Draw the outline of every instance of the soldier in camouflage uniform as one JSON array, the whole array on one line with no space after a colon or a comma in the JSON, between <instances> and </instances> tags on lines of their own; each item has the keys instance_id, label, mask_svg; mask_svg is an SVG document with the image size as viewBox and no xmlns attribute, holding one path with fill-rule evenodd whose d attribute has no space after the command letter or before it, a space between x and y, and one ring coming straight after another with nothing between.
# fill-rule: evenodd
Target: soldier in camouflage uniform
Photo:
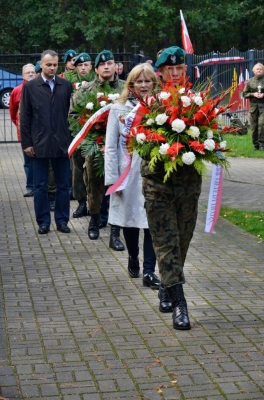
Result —
<instances>
[{"instance_id":1,"label":"soldier in camouflage uniform","mask_svg":"<svg viewBox=\"0 0 264 400\"><path fill-rule=\"evenodd\" d=\"M86 202L87 198L86 187L84 180L84 164L85 160L81 153L81 149L76 149L73 154L71 159L72 179L72 184L73 196L79 203L77 208L73 214L73 218L79 218L88 215L88 210ZM94 72L92 71L92 67L91 58L89 54L85 53L80 53L75 59L74 63L75 71L69 71L65 73L65 79L69 80L73 83L90 82L94 77Z\"/></svg>"},{"instance_id":2,"label":"soldier in camouflage uniform","mask_svg":"<svg viewBox=\"0 0 264 400\"><path fill-rule=\"evenodd\" d=\"M87 190L89 210L91 217L88 228L88 237L92 240L97 240L99 237L99 231L101 219L100 212L101 205L105 195L104 177L98 177L94 168L94 161L93 157L89 156L85 158L85 163ZM70 113L72 112L75 104L78 104L78 93L84 93L88 91L103 92L105 83L108 82L111 87L121 92L124 86L125 82L120 80L115 72L115 64L113 55L109 50L104 50L98 54L95 60L95 68L96 76L93 81L83 85L72 97L72 104L70 109ZM120 239L120 227L111 225L111 229L109 246L114 250L119 251L124 250L124 246Z\"/></svg>"},{"instance_id":3,"label":"soldier in camouflage uniform","mask_svg":"<svg viewBox=\"0 0 264 400\"><path fill-rule=\"evenodd\" d=\"M157 165L156 170L152 173L148 167L148 162L143 160L141 167L141 174L143 178L143 192L145 199L145 206L147 214L149 227L151 234L158 263L162 286L159 293L160 300L166 300L164 293L168 295L172 305L173 315L173 325L175 329L184 330L191 329L188 313L186 300L184 296L183 287L185 280L183 268L189 246L196 224L198 205L198 201L201 190L201 177L192 166L185 165L177 169L165 183L163 183L164 173L161 165ZM181 48L175 46L165 49L161 54L156 62L156 66L159 70L163 81L170 79L176 84L182 76L186 73L185 54Z\"/></svg>"},{"instance_id":4,"label":"soldier in camouflage uniform","mask_svg":"<svg viewBox=\"0 0 264 400\"><path fill-rule=\"evenodd\" d=\"M252 139L254 150L259 150L264 151L264 66L260 63L256 63L253 68L254 77L250 78L244 88L243 93L243 97L250 99L250 110L249 108L250 116L250 124L252 132Z\"/></svg>"}]
</instances>

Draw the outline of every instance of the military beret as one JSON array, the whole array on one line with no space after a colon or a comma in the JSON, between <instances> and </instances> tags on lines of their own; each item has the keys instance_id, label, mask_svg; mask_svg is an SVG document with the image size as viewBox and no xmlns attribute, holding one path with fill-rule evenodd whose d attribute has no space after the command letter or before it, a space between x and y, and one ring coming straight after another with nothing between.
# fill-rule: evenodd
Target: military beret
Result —
<instances>
[{"instance_id":1,"label":"military beret","mask_svg":"<svg viewBox=\"0 0 264 400\"><path fill-rule=\"evenodd\" d=\"M41 71L42 71L42 69L40 65L40 61L37 61L35 67L35 73L37 73Z\"/></svg>"},{"instance_id":2,"label":"military beret","mask_svg":"<svg viewBox=\"0 0 264 400\"><path fill-rule=\"evenodd\" d=\"M74 62L75 67L78 64L83 63L89 61L91 61L91 58L89 54L84 52L82 53L80 53L76 58Z\"/></svg>"},{"instance_id":3,"label":"military beret","mask_svg":"<svg viewBox=\"0 0 264 400\"><path fill-rule=\"evenodd\" d=\"M104 50L100 52L97 56L95 60L95 67L97 67L98 66L100 62L105 62L110 60L114 60L114 57L111 51L105 50Z\"/></svg>"},{"instance_id":4,"label":"military beret","mask_svg":"<svg viewBox=\"0 0 264 400\"><path fill-rule=\"evenodd\" d=\"M68 63L66 62L68 61L75 57L77 54L78 53L74 50L70 49L71 50L68 50L65 52L63 62L64 60L64 64Z\"/></svg>"},{"instance_id":5,"label":"military beret","mask_svg":"<svg viewBox=\"0 0 264 400\"><path fill-rule=\"evenodd\" d=\"M159 67L167 65L177 65L184 64L185 62L185 53L183 49L179 47L175 46L171 46L173 47L166 48L160 55L155 64L156 67Z\"/></svg>"}]
</instances>

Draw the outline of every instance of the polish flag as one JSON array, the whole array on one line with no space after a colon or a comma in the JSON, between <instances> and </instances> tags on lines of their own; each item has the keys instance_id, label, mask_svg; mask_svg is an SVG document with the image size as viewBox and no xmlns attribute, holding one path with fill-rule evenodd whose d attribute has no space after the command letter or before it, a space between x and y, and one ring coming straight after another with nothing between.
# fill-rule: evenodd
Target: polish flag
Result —
<instances>
[{"instance_id":1,"label":"polish flag","mask_svg":"<svg viewBox=\"0 0 264 400\"><path fill-rule=\"evenodd\" d=\"M182 39L183 47L184 51L188 54L193 54L194 52L193 48L188 32L183 15L182 11L180 10L181 23L182 29Z\"/></svg>"}]
</instances>

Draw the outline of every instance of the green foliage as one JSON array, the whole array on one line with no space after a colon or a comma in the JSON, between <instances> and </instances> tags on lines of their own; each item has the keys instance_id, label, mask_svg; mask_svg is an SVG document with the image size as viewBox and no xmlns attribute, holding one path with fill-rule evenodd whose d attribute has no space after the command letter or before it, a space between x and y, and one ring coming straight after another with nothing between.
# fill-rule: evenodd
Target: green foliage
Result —
<instances>
[{"instance_id":1,"label":"green foliage","mask_svg":"<svg viewBox=\"0 0 264 400\"><path fill-rule=\"evenodd\" d=\"M264 158L264 151L255 151L253 148L251 133L249 132L248 134L240 136L240 135L225 134L224 139L226 140L231 151L226 153L227 158L228 157L236 157L257 158Z\"/></svg>"},{"instance_id":2,"label":"green foliage","mask_svg":"<svg viewBox=\"0 0 264 400\"><path fill-rule=\"evenodd\" d=\"M227 207L221 207L220 216L226 219L235 225L239 227L245 231L256 236L262 241L264 240L264 213L260 211L245 211Z\"/></svg>"},{"instance_id":3,"label":"green foliage","mask_svg":"<svg viewBox=\"0 0 264 400\"><path fill-rule=\"evenodd\" d=\"M39 44L37 52L47 48L62 49L74 48L78 51L99 51L106 47L115 50L133 52L132 46L136 41L138 51L143 50L155 59L156 52L161 48L174 44L181 45L181 27L179 10L182 9L196 54L201 54L211 51L226 51L233 47L243 50L250 48L260 48L264 34L263 28L263 1L249 0L241 1L237 0L216 2L212 0L190 0L186 3L173 0L147 0L143 2L139 0L103 0L99 2L92 0L83 0L67 1L55 0L51 3L43 2L39 0L27 0L19 1L1 1L0 24L1 43L0 48L4 53L13 52L32 52L34 43Z\"/></svg>"}]
</instances>

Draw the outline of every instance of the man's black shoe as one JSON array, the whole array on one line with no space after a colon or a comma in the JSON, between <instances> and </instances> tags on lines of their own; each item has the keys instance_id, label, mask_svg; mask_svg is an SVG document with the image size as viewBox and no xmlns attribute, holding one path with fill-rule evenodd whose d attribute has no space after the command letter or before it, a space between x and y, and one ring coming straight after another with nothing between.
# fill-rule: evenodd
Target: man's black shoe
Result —
<instances>
[{"instance_id":1,"label":"man's black shoe","mask_svg":"<svg viewBox=\"0 0 264 400\"><path fill-rule=\"evenodd\" d=\"M34 191L32 190L30 191L29 191L22 196L26 197L33 197L34 195Z\"/></svg>"},{"instance_id":2,"label":"man's black shoe","mask_svg":"<svg viewBox=\"0 0 264 400\"><path fill-rule=\"evenodd\" d=\"M139 278L140 274L140 267L138 258L135 260L134 260L130 257L129 256L128 267L128 272L131 278Z\"/></svg>"},{"instance_id":3,"label":"man's black shoe","mask_svg":"<svg viewBox=\"0 0 264 400\"><path fill-rule=\"evenodd\" d=\"M158 297L160 301L159 308L160 311L164 313L172 312L172 304L169 298L165 288L161 285L159 288Z\"/></svg>"},{"instance_id":4,"label":"man's black shoe","mask_svg":"<svg viewBox=\"0 0 264 400\"><path fill-rule=\"evenodd\" d=\"M80 218L84 216L87 216L88 213L86 204L86 200L82 201L79 201L79 204L77 208L73 214L73 218Z\"/></svg>"},{"instance_id":5,"label":"man's black shoe","mask_svg":"<svg viewBox=\"0 0 264 400\"><path fill-rule=\"evenodd\" d=\"M71 230L70 229L66 224L60 224L62 225L57 225L57 230L63 233L70 233Z\"/></svg>"},{"instance_id":6,"label":"man's black shoe","mask_svg":"<svg viewBox=\"0 0 264 400\"><path fill-rule=\"evenodd\" d=\"M100 218L100 214L94 214L96 215L91 215L91 217L88 228L88 236L90 240L97 240L99 237L99 230Z\"/></svg>"},{"instance_id":7,"label":"man's black shoe","mask_svg":"<svg viewBox=\"0 0 264 400\"><path fill-rule=\"evenodd\" d=\"M49 230L49 226L41 225L43 226L39 226L38 233L41 234L46 234L48 233L50 229Z\"/></svg>"},{"instance_id":8,"label":"man's black shoe","mask_svg":"<svg viewBox=\"0 0 264 400\"><path fill-rule=\"evenodd\" d=\"M261 146L260 149L262 151L264 151L264 146Z\"/></svg>"},{"instance_id":9,"label":"man's black shoe","mask_svg":"<svg viewBox=\"0 0 264 400\"><path fill-rule=\"evenodd\" d=\"M174 329L181 330L190 330L191 328L188 312L187 303L184 294L182 284L177 284L175 285L170 287L166 287L166 289L168 296L171 301L172 305L173 315L172 313L173 325Z\"/></svg>"},{"instance_id":10,"label":"man's black shoe","mask_svg":"<svg viewBox=\"0 0 264 400\"><path fill-rule=\"evenodd\" d=\"M253 149L255 151L259 150L259 146L254 146Z\"/></svg>"},{"instance_id":11,"label":"man's black shoe","mask_svg":"<svg viewBox=\"0 0 264 400\"><path fill-rule=\"evenodd\" d=\"M115 225L111 225L111 228L109 246L110 248L116 251L123 251L125 250L125 246L124 245L120 239L120 227Z\"/></svg>"},{"instance_id":12,"label":"man's black shoe","mask_svg":"<svg viewBox=\"0 0 264 400\"><path fill-rule=\"evenodd\" d=\"M143 286L150 287L152 289L156 289L158 290L161 284L160 280L157 277L154 273L148 273L143 275Z\"/></svg>"},{"instance_id":13,"label":"man's black shoe","mask_svg":"<svg viewBox=\"0 0 264 400\"><path fill-rule=\"evenodd\" d=\"M105 228L107 226L107 222L103 222L105 223L100 222L99 227L99 229Z\"/></svg>"},{"instance_id":14,"label":"man's black shoe","mask_svg":"<svg viewBox=\"0 0 264 400\"><path fill-rule=\"evenodd\" d=\"M54 211L55 209L55 200L50 200L49 203L50 207L50 211Z\"/></svg>"}]
</instances>

